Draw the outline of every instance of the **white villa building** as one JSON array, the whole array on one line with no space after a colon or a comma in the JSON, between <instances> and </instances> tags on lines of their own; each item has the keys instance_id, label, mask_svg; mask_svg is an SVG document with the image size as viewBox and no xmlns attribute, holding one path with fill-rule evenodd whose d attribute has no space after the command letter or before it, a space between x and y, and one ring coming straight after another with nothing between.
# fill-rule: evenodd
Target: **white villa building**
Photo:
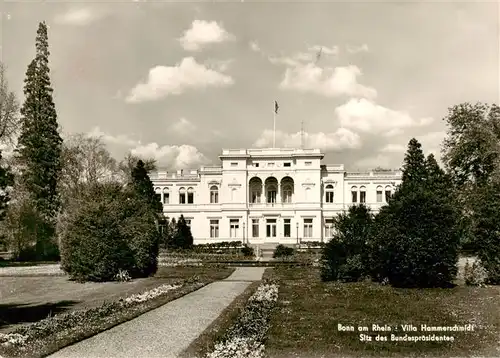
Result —
<instances>
[{"instance_id":1,"label":"white villa building","mask_svg":"<svg viewBox=\"0 0 500 358\"><path fill-rule=\"evenodd\" d=\"M366 203L375 213L384 205L401 180L401 171L345 172L343 164L331 165L321 164L324 154L318 149L286 149L231 149L221 151L221 166L204 166L197 170L173 172L159 171L150 175L159 199L163 204L164 215L169 219L183 215L191 229L196 244L224 241L240 241L250 244L294 244L307 241L327 241L331 238L333 217L357 203Z\"/></svg>"}]
</instances>

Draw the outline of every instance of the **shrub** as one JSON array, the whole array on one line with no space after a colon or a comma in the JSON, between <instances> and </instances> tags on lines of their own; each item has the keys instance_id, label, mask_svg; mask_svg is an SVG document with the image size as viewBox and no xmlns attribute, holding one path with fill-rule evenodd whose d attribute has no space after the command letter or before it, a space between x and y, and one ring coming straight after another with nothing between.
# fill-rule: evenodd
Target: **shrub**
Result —
<instances>
[{"instance_id":1,"label":"shrub","mask_svg":"<svg viewBox=\"0 0 500 358\"><path fill-rule=\"evenodd\" d=\"M335 234L331 240L326 244L322 252L321 265L321 277L323 281L330 281L334 280L345 281L357 281L369 274L368 263L369 258L367 244L371 234L371 230L373 219L369 208L362 204L349 207L349 212L338 215L334 220Z\"/></svg>"},{"instance_id":2,"label":"shrub","mask_svg":"<svg viewBox=\"0 0 500 358\"><path fill-rule=\"evenodd\" d=\"M477 261L473 261L472 266L467 259L464 269L464 278L466 285L473 286L478 286L484 284L487 277L487 273L483 266Z\"/></svg>"},{"instance_id":3,"label":"shrub","mask_svg":"<svg viewBox=\"0 0 500 358\"><path fill-rule=\"evenodd\" d=\"M251 257L255 256L254 249L251 247L247 245L245 245L241 248L241 252L243 256L247 257Z\"/></svg>"},{"instance_id":4,"label":"shrub","mask_svg":"<svg viewBox=\"0 0 500 358\"><path fill-rule=\"evenodd\" d=\"M53 227L47 223L36 209L34 204L27 196L21 195L17 200L9 205L8 211L5 220L3 224L9 249L13 252L14 259L21 261L52 260L59 260L59 252L57 244L52 238L54 235L48 231Z\"/></svg>"},{"instance_id":5,"label":"shrub","mask_svg":"<svg viewBox=\"0 0 500 358\"><path fill-rule=\"evenodd\" d=\"M420 188L414 188L392 199L388 207L379 213L380 217L376 221L375 238L373 245L374 278L379 281L387 277L391 285L397 287L449 287L456 276L460 235L456 228L457 219L455 210L434 193Z\"/></svg>"},{"instance_id":6,"label":"shrub","mask_svg":"<svg viewBox=\"0 0 500 358\"><path fill-rule=\"evenodd\" d=\"M67 213L67 224L64 231L61 235L61 248L62 254L61 267L74 279L82 281L112 281L121 270L127 270L132 277L144 277L156 273L159 239L159 235L155 221L155 216L147 205L133 191L124 191L119 184L113 183L103 184L89 185L82 189L81 197L75 198L75 202Z\"/></svg>"},{"instance_id":7,"label":"shrub","mask_svg":"<svg viewBox=\"0 0 500 358\"><path fill-rule=\"evenodd\" d=\"M294 249L290 247L285 246L285 245L280 244L276 246L276 247L273 254L273 258L277 258L286 257L292 256L294 253Z\"/></svg>"},{"instance_id":8,"label":"shrub","mask_svg":"<svg viewBox=\"0 0 500 358\"><path fill-rule=\"evenodd\" d=\"M481 199L477 201L474 213L475 223L473 231L475 236L475 245L477 249L477 254L488 275L487 283L492 284L500 284L500 195L500 183L492 183L478 190Z\"/></svg>"},{"instance_id":9,"label":"shrub","mask_svg":"<svg viewBox=\"0 0 500 358\"><path fill-rule=\"evenodd\" d=\"M173 250L189 250L193 248L193 237L190 228L187 224L182 214L177 222L175 230L171 230L171 234L168 241L168 247ZM175 222L174 219L171 221Z\"/></svg>"}]
</instances>

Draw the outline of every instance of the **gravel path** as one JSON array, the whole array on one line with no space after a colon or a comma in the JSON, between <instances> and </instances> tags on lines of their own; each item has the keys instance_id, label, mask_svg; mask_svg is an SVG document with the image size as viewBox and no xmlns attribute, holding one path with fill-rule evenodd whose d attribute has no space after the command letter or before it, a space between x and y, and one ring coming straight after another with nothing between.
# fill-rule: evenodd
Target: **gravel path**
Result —
<instances>
[{"instance_id":1,"label":"gravel path","mask_svg":"<svg viewBox=\"0 0 500 358\"><path fill-rule=\"evenodd\" d=\"M236 269L234 273L224 280L212 283L200 289L129 321L81 342L63 349L50 356L54 358L111 358L115 357L126 358L154 357L171 358L176 357L212 323L230 303L248 287L252 281L259 281L264 273L265 267L243 267Z\"/></svg>"}]
</instances>

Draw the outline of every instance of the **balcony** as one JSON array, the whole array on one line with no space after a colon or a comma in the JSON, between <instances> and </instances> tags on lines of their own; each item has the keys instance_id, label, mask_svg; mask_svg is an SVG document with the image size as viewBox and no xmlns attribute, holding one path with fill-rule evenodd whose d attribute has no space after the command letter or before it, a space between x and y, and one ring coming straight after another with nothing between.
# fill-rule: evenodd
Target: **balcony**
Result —
<instances>
[{"instance_id":1,"label":"balcony","mask_svg":"<svg viewBox=\"0 0 500 358\"><path fill-rule=\"evenodd\" d=\"M260 209L277 208L281 209L286 208L292 208L294 205L294 203L250 203L248 204L249 208Z\"/></svg>"}]
</instances>

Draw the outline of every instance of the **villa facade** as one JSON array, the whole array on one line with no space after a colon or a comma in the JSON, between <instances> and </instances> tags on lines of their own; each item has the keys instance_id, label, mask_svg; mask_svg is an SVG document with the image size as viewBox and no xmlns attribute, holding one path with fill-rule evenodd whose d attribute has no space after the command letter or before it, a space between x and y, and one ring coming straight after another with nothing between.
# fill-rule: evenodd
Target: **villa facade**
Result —
<instances>
[{"instance_id":1,"label":"villa facade","mask_svg":"<svg viewBox=\"0 0 500 358\"><path fill-rule=\"evenodd\" d=\"M324 154L318 149L239 149L223 150L220 156L221 166L204 166L197 170L170 172L160 170L150 174L158 198L163 204L164 215L169 219L178 217L182 214L190 227L196 244L224 241L240 241L251 244L279 243L290 244L307 241L328 241L333 235L333 218L353 204L364 203L376 212L385 204L401 180L401 171L346 172L343 164L333 165L322 165Z\"/></svg>"}]
</instances>

